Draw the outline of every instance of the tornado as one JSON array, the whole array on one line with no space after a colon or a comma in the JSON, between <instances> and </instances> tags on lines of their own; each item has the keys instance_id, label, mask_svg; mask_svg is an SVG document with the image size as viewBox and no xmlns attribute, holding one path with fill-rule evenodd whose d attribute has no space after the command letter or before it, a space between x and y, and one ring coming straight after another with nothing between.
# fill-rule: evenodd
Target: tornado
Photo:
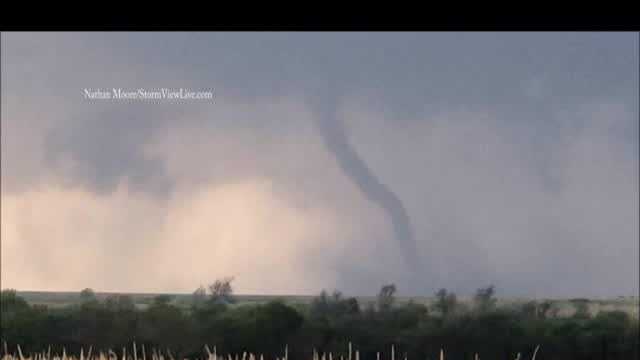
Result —
<instances>
[{"instance_id":1,"label":"tornado","mask_svg":"<svg viewBox=\"0 0 640 360\"><path fill-rule=\"evenodd\" d=\"M394 192L379 180L358 154L349 141L348 132L343 121L338 115L338 103L336 95L323 96L320 102L315 102L314 123L327 151L331 153L342 171L357 187L367 199L381 208L389 218L398 247L409 272L415 280L420 278L421 264L410 219L402 202Z\"/></svg>"}]
</instances>

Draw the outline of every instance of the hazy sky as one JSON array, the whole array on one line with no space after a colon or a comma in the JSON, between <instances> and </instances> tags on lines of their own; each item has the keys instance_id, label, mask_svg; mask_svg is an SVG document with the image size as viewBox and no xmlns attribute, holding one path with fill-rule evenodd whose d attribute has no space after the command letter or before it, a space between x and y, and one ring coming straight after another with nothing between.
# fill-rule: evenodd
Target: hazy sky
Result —
<instances>
[{"instance_id":1,"label":"hazy sky","mask_svg":"<svg viewBox=\"0 0 640 360\"><path fill-rule=\"evenodd\" d=\"M348 294L374 294L383 283L395 282L403 295L430 294L442 286L467 295L482 285L495 284L499 294L514 296L610 296L638 294L639 279L638 170L638 33L598 33L2 33L1 286L27 290L78 290L89 286L99 291L186 292L222 276L234 276L238 293L309 294L336 287ZM91 101L84 98L83 88L182 88L214 90L213 101ZM412 251L398 239L404 211L418 248ZM421 260L421 277L410 271L407 251ZM332 118L343 130L322 129L326 118Z\"/></svg>"}]
</instances>

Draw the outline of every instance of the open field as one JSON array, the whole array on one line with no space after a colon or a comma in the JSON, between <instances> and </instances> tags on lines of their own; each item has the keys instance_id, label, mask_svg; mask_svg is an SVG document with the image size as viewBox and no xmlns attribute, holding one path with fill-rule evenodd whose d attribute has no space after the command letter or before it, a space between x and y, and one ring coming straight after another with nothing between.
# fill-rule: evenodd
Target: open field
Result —
<instances>
[{"instance_id":1,"label":"open field","mask_svg":"<svg viewBox=\"0 0 640 360\"><path fill-rule=\"evenodd\" d=\"M80 292L50 292L28 291L18 291L19 295L32 305L44 305L52 307L58 307L80 303ZM601 311L623 311L637 319L639 315L640 301L639 297L618 297L609 299L589 299L588 304L589 312L594 315ZM172 297L172 303L180 307L189 307L192 294L131 293L113 293L97 292L96 297L100 300L104 300L109 296L118 294L131 296L137 307L143 309L149 305L157 295L168 295ZM292 306L309 304L315 296L307 295L234 295L237 300L236 307L248 304L259 304L266 303L272 300L279 299ZM551 302L553 307L557 312L558 316L571 316L575 310L571 299L537 299L515 298L498 298L497 306L506 307L517 306L532 300L540 302L547 300ZM434 303L435 297L409 297L397 296L397 304L404 304L410 301L430 306ZM375 296L357 296L357 300L364 307L375 302ZM459 297L461 304L471 304L471 297Z\"/></svg>"}]
</instances>

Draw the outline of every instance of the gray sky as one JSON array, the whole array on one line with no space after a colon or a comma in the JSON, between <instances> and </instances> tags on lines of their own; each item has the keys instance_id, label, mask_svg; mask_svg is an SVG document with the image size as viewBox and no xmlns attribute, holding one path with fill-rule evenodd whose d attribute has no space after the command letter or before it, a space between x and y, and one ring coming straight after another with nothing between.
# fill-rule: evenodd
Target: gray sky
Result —
<instances>
[{"instance_id":1,"label":"gray sky","mask_svg":"<svg viewBox=\"0 0 640 360\"><path fill-rule=\"evenodd\" d=\"M338 288L349 294L373 294L385 282L396 282L401 294L430 294L441 286L467 295L482 285L495 284L499 293L514 296L629 296L638 293L638 33L599 33L2 33L2 288L76 290L86 287L104 291L189 291L218 277L234 275L237 292L314 294L323 288ZM84 88L171 88L214 89L214 101L89 101L81 95ZM404 211L417 248L412 251L400 241ZM409 269L407 251L420 259L420 277ZM322 131L328 117L344 128Z\"/></svg>"}]
</instances>

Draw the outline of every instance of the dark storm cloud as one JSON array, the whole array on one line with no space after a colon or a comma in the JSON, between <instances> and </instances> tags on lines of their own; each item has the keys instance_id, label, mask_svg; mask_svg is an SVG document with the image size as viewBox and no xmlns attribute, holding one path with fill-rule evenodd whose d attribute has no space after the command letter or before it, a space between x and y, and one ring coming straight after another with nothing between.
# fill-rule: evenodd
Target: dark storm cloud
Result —
<instances>
[{"instance_id":1,"label":"dark storm cloud","mask_svg":"<svg viewBox=\"0 0 640 360\"><path fill-rule=\"evenodd\" d=\"M92 105L91 111L73 113L73 118L47 132L45 141L46 160L54 164L67 157L73 159L70 177L80 185L87 184L98 193L107 193L112 191L125 179L138 190L147 191L165 196L171 187L171 181L164 172L162 160L145 153L145 146L153 136L156 129L160 128L168 121L175 120L180 112L173 107L169 107L158 104L149 104L131 103L125 104Z\"/></svg>"},{"instance_id":2,"label":"dark storm cloud","mask_svg":"<svg viewBox=\"0 0 640 360\"><path fill-rule=\"evenodd\" d=\"M217 94L247 98L296 95L308 102L327 83L342 96L356 95L367 97L370 108L386 113L393 119L424 118L443 111L462 110L479 106L493 106L508 127L521 126L531 135L525 140L541 146L556 133L550 114L568 105L597 99L603 94L617 97L630 104L637 104L637 83L627 72L634 69L633 34L618 34L613 41L605 34L588 34L422 33L325 33L296 34L278 33L96 33L92 34L42 34L39 38L18 33L16 41L5 41L6 53L26 56L28 60L16 71L12 63L8 77L15 92L35 100L45 91L67 102L86 86L121 87L178 86L215 87ZM96 111L96 105L83 103L78 97L73 105L78 115L57 124L50 137L54 152L65 151L80 162L84 179L102 189L129 174L140 181L158 178L158 166L140 154L141 146L162 123L158 118L168 117L152 107L133 105L130 109L117 110L111 103L97 114L111 120L79 118ZM522 89L539 80L545 88L528 97ZM34 48L43 48L43 54L31 58ZM107 149L109 144L120 145L118 149ZM31 46L21 47L21 39ZM68 140L78 138L78 146Z\"/></svg>"},{"instance_id":3,"label":"dark storm cloud","mask_svg":"<svg viewBox=\"0 0 640 360\"><path fill-rule=\"evenodd\" d=\"M171 197L181 184L196 184L193 188L239 183L247 179L268 178L288 202L303 208L317 205L345 221L334 230L315 237L356 255L319 255L318 269L299 269L301 278L324 269L337 269L336 286L370 294L384 281L397 281L402 292L429 293L436 284L467 292L490 281L515 294L599 294L637 290L638 34L620 33L157 33L23 34L2 34L3 91L2 98L2 195L19 196L42 185L71 184L107 199L124 182L150 199L152 209ZM183 87L215 89L215 102L186 104L92 103L81 98L84 87ZM421 258L432 274L420 290L410 275L397 269L406 265L394 257L400 253ZM157 237L135 236L141 247L153 248ZM393 238L415 239L415 252L410 240L396 247ZM377 217L378 204L391 215ZM348 224L365 230L351 234ZM16 238L20 244L38 243Z\"/></svg>"}]
</instances>

